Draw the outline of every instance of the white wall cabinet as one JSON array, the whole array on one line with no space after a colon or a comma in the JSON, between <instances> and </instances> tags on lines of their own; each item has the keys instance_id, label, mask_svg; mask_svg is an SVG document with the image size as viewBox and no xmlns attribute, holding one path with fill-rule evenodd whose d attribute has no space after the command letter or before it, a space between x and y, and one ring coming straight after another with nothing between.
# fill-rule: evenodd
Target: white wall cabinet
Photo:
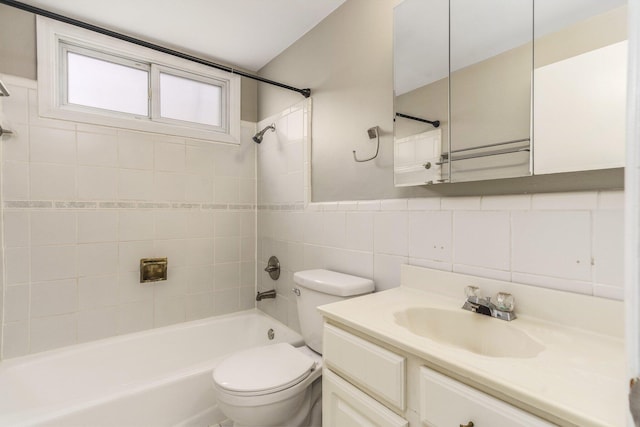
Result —
<instances>
[{"instance_id":1,"label":"white wall cabinet","mask_svg":"<svg viewBox=\"0 0 640 427\"><path fill-rule=\"evenodd\" d=\"M486 427L550 427L554 425L525 411L450 378L424 366L423 360L387 345L382 346L333 325L326 325L324 333L323 404L323 427L452 427L463 426Z\"/></svg>"}]
</instances>

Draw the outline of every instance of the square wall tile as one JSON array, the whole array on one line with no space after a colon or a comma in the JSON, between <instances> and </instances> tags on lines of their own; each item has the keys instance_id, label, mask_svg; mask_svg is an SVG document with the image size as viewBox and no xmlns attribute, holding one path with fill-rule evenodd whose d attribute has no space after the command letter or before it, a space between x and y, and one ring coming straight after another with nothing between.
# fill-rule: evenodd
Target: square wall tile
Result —
<instances>
[{"instance_id":1,"label":"square wall tile","mask_svg":"<svg viewBox=\"0 0 640 427\"><path fill-rule=\"evenodd\" d=\"M114 168L109 168L85 166L78 166L78 200L115 200L117 197L118 175L118 170Z\"/></svg>"},{"instance_id":2,"label":"square wall tile","mask_svg":"<svg viewBox=\"0 0 640 427\"><path fill-rule=\"evenodd\" d=\"M187 320L194 320L206 318L214 315L213 292L209 292L207 293L187 295L185 299L185 307Z\"/></svg>"},{"instance_id":3,"label":"square wall tile","mask_svg":"<svg viewBox=\"0 0 640 427\"><path fill-rule=\"evenodd\" d=\"M154 307L153 300L147 300L145 301L137 301L121 305L118 312L118 332L121 334L130 333L150 329L154 326L153 316L154 312Z\"/></svg>"},{"instance_id":4,"label":"square wall tile","mask_svg":"<svg viewBox=\"0 0 640 427\"><path fill-rule=\"evenodd\" d=\"M376 254L383 254L408 256L408 216L407 212L379 212L374 215L374 249Z\"/></svg>"},{"instance_id":5,"label":"square wall tile","mask_svg":"<svg viewBox=\"0 0 640 427\"><path fill-rule=\"evenodd\" d=\"M456 211L453 215L453 264L462 264L500 270L510 270L510 221L509 214L505 212L473 211Z\"/></svg>"},{"instance_id":6,"label":"square wall tile","mask_svg":"<svg viewBox=\"0 0 640 427\"><path fill-rule=\"evenodd\" d=\"M94 243L78 245L78 276L83 277L98 276L116 274L118 270L118 242L110 242L108 243Z\"/></svg>"},{"instance_id":7,"label":"square wall tile","mask_svg":"<svg viewBox=\"0 0 640 427\"><path fill-rule=\"evenodd\" d=\"M211 178L197 175L186 175L185 180L185 190L184 197L186 201L193 202L206 202L208 203L213 202L214 190L213 182Z\"/></svg>"},{"instance_id":8,"label":"square wall tile","mask_svg":"<svg viewBox=\"0 0 640 427\"><path fill-rule=\"evenodd\" d=\"M116 275L105 276L83 277L78 280L78 301L80 310L88 310L103 307L114 306L118 304L118 280Z\"/></svg>"},{"instance_id":9,"label":"square wall tile","mask_svg":"<svg viewBox=\"0 0 640 427\"><path fill-rule=\"evenodd\" d=\"M152 136L147 134L127 131L118 131L118 163L121 168L134 169L152 170L154 166L154 145Z\"/></svg>"},{"instance_id":10,"label":"square wall tile","mask_svg":"<svg viewBox=\"0 0 640 427\"><path fill-rule=\"evenodd\" d=\"M5 257L6 285L28 283L30 276L30 250L26 247L20 247L18 248L6 248L4 251Z\"/></svg>"},{"instance_id":11,"label":"square wall tile","mask_svg":"<svg viewBox=\"0 0 640 427\"><path fill-rule=\"evenodd\" d=\"M75 166L50 164L30 163L30 194L31 200L74 200L76 195L76 170Z\"/></svg>"},{"instance_id":12,"label":"square wall tile","mask_svg":"<svg viewBox=\"0 0 640 427\"><path fill-rule=\"evenodd\" d=\"M333 212L324 212L323 215L324 245L337 248L341 248L345 246L346 224L346 212L335 211Z\"/></svg>"},{"instance_id":13,"label":"square wall tile","mask_svg":"<svg viewBox=\"0 0 640 427\"><path fill-rule=\"evenodd\" d=\"M82 243L105 242L116 241L118 237L118 212L114 211L86 211L77 213L78 229L78 242Z\"/></svg>"},{"instance_id":14,"label":"square wall tile","mask_svg":"<svg viewBox=\"0 0 640 427\"><path fill-rule=\"evenodd\" d=\"M226 314L238 311L239 307L239 289L227 289L214 292L214 314L219 315Z\"/></svg>"},{"instance_id":15,"label":"square wall tile","mask_svg":"<svg viewBox=\"0 0 640 427\"><path fill-rule=\"evenodd\" d=\"M64 212L48 211L37 211L31 212L30 218L31 228L31 243L33 246L46 245L59 245L72 244L76 242L76 229L77 225L75 212Z\"/></svg>"},{"instance_id":16,"label":"square wall tile","mask_svg":"<svg viewBox=\"0 0 640 427\"><path fill-rule=\"evenodd\" d=\"M172 297L168 298L160 298L155 300L154 307L154 327L160 327L183 322L186 320L185 299L184 297Z\"/></svg>"},{"instance_id":17,"label":"square wall tile","mask_svg":"<svg viewBox=\"0 0 640 427\"><path fill-rule=\"evenodd\" d=\"M189 213L188 211L178 210L170 209L172 210L158 210L154 212L155 228L155 238L160 239L184 239L187 235L187 224Z\"/></svg>"},{"instance_id":18,"label":"square wall tile","mask_svg":"<svg viewBox=\"0 0 640 427\"><path fill-rule=\"evenodd\" d=\"M28 89L24 87L7 84L9 90L12 96L3 99L2 112L6 120L16 123L27 124L29 115L28 102Z\"/></svg>"},{"instance_id":19,"label":"square wall tile","mask_svg":"<svg viewBox=\"0 0 640 427\"><path fill-rule=\"evenodd\" d=\"M187 292L192 294L212 292L214 287L214 265L201 265L199 266L194 266L187 269Z\"/></svg>"},{"instance_id":20,"label":"square wall tile","mask_svg":"<svg viewBox=\"0 0 640 427\"><path fill-rule=\"evenodd\" d=\"M105 338L113 336L117 334L118 320L118 310L114 307L94 309L78 313L78 321L77 328L78 342L86 342Z\"/></svg>"},{"instance_id":21,"label":"square wall tile","mask_svg":"<svg viewBox=\"0 0 640 427\"><path fill-rule=\"evenodd\" d=\"M586 281L591 281L591 220L589 212L577 211L534 211L530 212L514 212L512 220L512 271L561 278Z\"/></svg>"},{"instance_id":22,"label":"square wall tile","mask_svg":"<svg viewBox=\"0 0 640 427\"><path fill-rule=\"evenodd\" d=\"M430 212L409 212L409 256L415 258L430 259L445 262L451 262L452 244L452 214L448 211L436 211Z\"/></svg>"},{"instance_id":23,"label":"square wall tile","mask_svg":"<svg viewBox=\"0 0 640 427\"><path fill-rule=\"evenodd\" d=\"M76 279L68 279L68 280L34 283L31 285L30 308L31 318L75 313L78 309L78 291Z\"/></svg>"},{"instance_id":24,"label":"square wall tile","mask_svg":"<svg viewBox=\"0 0 640 427\"><path fill-rule=\"evenodd\" d=\"M29 351L29 330L27 321L22 321L18 322L3 323L3 335L2 358L5 359L26 355Z\"/></svg>"},{"instance_id":25,"label":"square wall tile","mask_svg":"<svg viewBox=\"0 0 640 427\"><path fill-rule=\"evenodd\" d=\"M345 248L356 250L373 252L373 239L374 235L373 230L373 212L346 212L346 225Z\"/></svg>"},{"instance_id":26,"label":"square wall tile","mask_svg":"<svg viewBox=\"0 0 640 427\"><path fill-rule=\"evenodd\" d=\"M30 238L29 235L29 215L28 211L5 211L3 213L4 227L3 231L4 233L5 247L25 247L29 245Z\"/></svg>"},{"instance_id":27,"label":"square wall tile","mask_svg":"<svg viewBox=\"0 0 640 427\"><path fill-rule=\"evenodd\" d=\"M394 288L400 286L400 273L401 265L408 263L408 257L395 256L380 254L375 254L374 261L374 275L373 279L375 284L375 290L379 292L385 290Z\"/></svg>"},{"instance_id":28,"label":"square wall tile","mask_svg":"<svg viewBox=\"0 0 640 427\"><path fill-rule=\"evenodd\" d=\"M304 242L308 244L324 244L324 238L323 227L324 223L323 218L323 212L319 211L304 211Z\"/></svg>"},{"instance_id":29,"label":"square wall tile","mask_svg":"<svg viewBox=\"0 0 640 427\"><path fill-rule=\"evenodd\" d=\"M215 239L214 248L214 259L216 264L221 263L236 262L240 261L240 237L220 237Z\"/></svg>"},{"instance_id":30,"label":"square wall tile","mask_svg":"<svg viewBox=\"0 0 640 427\"><path fill-rule=\"evenodd\" d=\"M188 266L201 265L208 265L213 264L215 260L214 255L219 256L214 250L214 247L217 251L218 247L214 245L214 239L207 238L205 239L189 239L187 242L187 258L186 263ZM221 242L220 255L222 258L225 253L231 258L235 255L236 249L238 253L237 255L239 258L239 238L221 238L224 239L238 239L237 241L237 247L232 248L224 248L225 242ZM232 242L231 245L235 247L236 243ZM228 249L231 253L224 252Z\"/></svg>"},{"instance_id":31,"label":"square wall tile","mask_svg":"<svg viewBox=\"0 0 640 427\"><path fill-rule=\"evenodd\" d=\"M185 168L187 172L193 174L204 177L212 178L214 175L214 167L213 150L209 147L203 147L187 145L186 147L185 162Z\"/></svg>"},{"instance_id":32,"label":"square wall tile","mask_svg":"<svg viewBox=\"0 0 640 427\"><path fill-rule=\"evenodd\" d=\"M621 290L624 286L624 212L621 210L602 210L593 213L593 252L594 274L594 281L599 284L619 287Z\"/></svg>"},{"instance_id":33,"label":"square wall tile","mask_svg":"<svg viewBox=\"0 0 640 427\"><path fill-rule=\"evenodd\" d=\"M29 182L30 180L30 165L26 162L4 162L2 174L3 199L8 200L29 200L30 188Z\"/></svg>"},{"instance_id":34,"label":"square wall tile","mask_svg":"<svg viewBox=\"0 0 640 427\"><path fill-rule=\"evenodd\" d=\"M76 135L75 131L65 130L35 126L30 126L30 160L34 162L51 163L68 164L72 165L76 164Z\"/></svg>"},{"instance_id":35,"label":"square wall tile","mask_svg":"<svg viewBox=\"0 0 640 427\"><path fill-rule=\"evenodd\" d=\"M117 136L113 134L106 134L82 132L78 131L77 136L78 164L81 165L93 166L114 167L118 167L118 143Z\"/></svg>"},{"instance_id":36,"label":"square wall tile","mask_svg":"<svg viewBox=\"0 0 640 427\"><path fill-rule=\"evenodd\" d=\"M241 216L237 212L227 211L217 211L214 215L214 237L241 236Z\"/></svg>"},{"instance_id":37,"label":"square wall tile","mask_svg":"<svg viewBox=\"0 0 640 427\"><path fill-rule=\"evenodd\" d=\"M325 264L325 268L334 271L366 278L373 278L374 274L374 254L371 252L363 252L333 248L326 251L324 256Z\"/></svg>"},{"instance_id":38,"label":"square wall tile","mask_svg":"<svg viewBox=\"0 0 640 427\"><path fill-rule=\"evenodd\" d=\"M119 255L118 268L120 273L125 272L132 271L139 272L140 259L152 257L154 252L154 246L153 241L132 241L130 242L120 242L118 251Z\"/></svg>"},{"instance_id":39,"label":"square wall tile","mask_svg":"<svg viewBox=\"0 0 640 427\"><path fill-rule=\"evenodd\" d=\"M186 156L186 146L182 143L156 142L154 146L154 161L155 159L154 168L158 171L166 171L181 172L185 170Z\"/></svg>"},{"instance_id":40,"label":"square wall tile","mask_svg":"<svg viewBox=\"0 0 640 427\"><path fill-rule=\"evenodd\" d=\"M73 314L68 315L47 317L32 319L30 326L30 351L33 353L74 344L78 341L76 332L77 324L77 315Z\"/></svg>"},{"instance_id":41,"label":"square wall tile","mask_svg":"<svg viewBox=\"0 0 640 427\"><path fill-rule=\"evenodd\" d=\"M25 124L14 124L11 125L11 130L13 133L10 138L2 138L0 142L2 144L3 156L3 161L10 161L29 162L29 127Z\"/></svg>"},{"instance_id":42,"label":"square wall tile","mask_svg":"<svg viewBox=\"0 0 640 427\"><path fill-rule=\"evenodd\" d=\"M213 212L203 211L192 211L187 214L188 217L187 222L187 238L212 238L214 235L214 221L215 215Z\"/></svg>"},{"instance_id":43,"label":"square wall tile","mask_svg":"<svg viewBox=\"0 0 640 427\"><path fill-rule=\"evenodd\" d=\"M240 284L240 263L226 263L224 264L216 264L214 270L214 289L219 290L233 288L239 288Z\"/></svg>"},{"instance_id":44,"label":"square wall tile","mask_svg":"<svg viewBox=\"0 0 640 427\"><path fill-rule=\"evenodd\" d=\"M182 174L162 172L155 172L154 177L154 182L153 199L157 201L185 201L187 175Z\"/></svg>"},{"instance_id":45,"label":"square wall tile","mask_svg":"<svg viewBox=\"0 0 640 427\"><path fill-rule=\"evenodd\" d=\"M70 278L76 277L77 271L76 261L77 253L77 246L38 246L31 249L31 280L35 282L47 281Z\"/></svg>"},{"instance_id":46,"label":"square wall tile","mask_svg":"<svg viewBox=\"0 0 640 427\"><path fill-rule=\"evenodd\" d=\"M153 200L154 176L152 171L147 171L128 169L123 169L119 171L118 178L118 195L120 199L131 200Z\"/></svg>"},{"instance_id":47,"label":"square wall tile","mask_svg":"<svg viewBox=\"0 0 640 427\"><path fill-rule=\"evenodd\" d=\"M118 232L119 240L122 241L145 240L150 240L154 238L155 230L154 216L153 211L147 210L119 210Z\"/></svg>"},{"instance_id":48,"label":"square wall tile","mask_svg":"<svg viewBox=\"0 0 640 427\"><path fill-rule=\"evenodd\" d=\"M8 286L5 289L4 302L5 300L4 309L4 322L11 322L27 320L29 316L29 284L22 284L24 285Z\"/></svg>"}]
</instances>

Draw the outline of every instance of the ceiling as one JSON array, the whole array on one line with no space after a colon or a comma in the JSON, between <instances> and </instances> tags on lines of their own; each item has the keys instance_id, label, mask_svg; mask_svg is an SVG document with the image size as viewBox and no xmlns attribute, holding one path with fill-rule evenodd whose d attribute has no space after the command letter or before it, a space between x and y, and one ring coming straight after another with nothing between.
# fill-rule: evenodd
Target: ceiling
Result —
<instances>
[{"instance_id":1,"label":"ceiling","mask_svg":"<svg viewBox=\"0 0 640 427\"><path fill-rule=\"evenodd\" d=\"M347 0L129 0L21 0L24 3L120 32L155 43L178 48L254 72L260 69L321 21Z\"/></svg>"}]
</instances>

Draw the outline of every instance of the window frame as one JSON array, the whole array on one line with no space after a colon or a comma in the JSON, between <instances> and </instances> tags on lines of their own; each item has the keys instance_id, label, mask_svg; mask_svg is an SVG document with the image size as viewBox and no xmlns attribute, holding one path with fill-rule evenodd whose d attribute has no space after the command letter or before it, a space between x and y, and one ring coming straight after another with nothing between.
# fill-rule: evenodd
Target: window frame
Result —
<instances>
[{"instance_id":1,"label":"window frame","mask_svg":"<svg viewBox=\"0 0 640 427\"><path fill-rule=\"evenodd\" d=\"M40 116L52 118L197 139L236 144L240 144L240 76L107 36L47 18L37 16L38 108ZM149 115L145 116L74 104L66 102L66 52L72 52L102 60L136 68L148 66L149 78ZM160 117L159 77L161 72L222 87L222 126L217 126Z\"/></svg>"},{"instance_id":2,"label":"window frame","mask_svg":"<svg viewBox=\"0 0 640 427\"><path fill-rule=\"evenodd\" d=\"M151 64L151 72L150 76L151 86L151 93L160 93L160 74L162 73L198 82L220 87L221 89L221 125L217 126L194 122L184 121L178 119L174 119L162 116L161 107L161 96L151 96L150 109L152 120L163 123L190 126L195 128L214 129L219 129L224 132L228 126L228 110L229 100L227 87L228 83L224 80L208 76L199 75L194 73L157 64Z\"/></svg>"}]
</instances>

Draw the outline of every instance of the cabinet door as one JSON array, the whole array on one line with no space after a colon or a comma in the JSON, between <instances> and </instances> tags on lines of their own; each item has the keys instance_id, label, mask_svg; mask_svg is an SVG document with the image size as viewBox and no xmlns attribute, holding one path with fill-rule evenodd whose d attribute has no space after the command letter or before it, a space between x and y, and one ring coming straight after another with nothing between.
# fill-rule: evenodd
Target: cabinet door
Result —
<instances>
[{"instance_id":1,"label":"cabinet door","mask_svg":"<svg viewBox=\"0 0 640 427\"><path fill-rule=\"evenodd\" d=\"M408 422L381 404L329 370L323 369L323 427L408 427Z\"/></svg>"},{"instance_id":2,"label":"cabinet door","mask_svg":"<svg viewBox=\"0 0 640 427\"><path fill-rule=\"evenodd\" d=\"M422 367L420 373L420 417L425 426L432 427L466 426L473 422L473 427L550 427L554 425L511 405L427 368Z\"/></svg>"}]
</instances>

